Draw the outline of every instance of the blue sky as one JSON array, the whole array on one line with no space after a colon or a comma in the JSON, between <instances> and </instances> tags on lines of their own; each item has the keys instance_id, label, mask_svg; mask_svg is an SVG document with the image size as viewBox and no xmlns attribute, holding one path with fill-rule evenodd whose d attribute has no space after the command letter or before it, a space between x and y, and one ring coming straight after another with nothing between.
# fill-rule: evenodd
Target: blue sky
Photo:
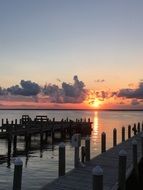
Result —
<instances>
[{"instance_id":1,"label":"blue sky","mask_svg":"<svg viewBox=\"0 0 143 190\"><path fill-rule=\"evenodd\" d=\"M138 83L142 79L143 59L142 50L143 52L143 13L142 9L143 5L143 0L67 0L26 0L22 1L16 0L0 0L0 29L0 86L5 87L12 85L18 84L20 80L31 80L43 85L46 83L57 83L57 77L62 81L70 82L74 75L78 75L81 80L83 80L88 88L100 88L94 84L94 80L99 79L105 79L106 83L103 87L114 89L126 87L130 83Z\"/></svg>"}]
</instances>

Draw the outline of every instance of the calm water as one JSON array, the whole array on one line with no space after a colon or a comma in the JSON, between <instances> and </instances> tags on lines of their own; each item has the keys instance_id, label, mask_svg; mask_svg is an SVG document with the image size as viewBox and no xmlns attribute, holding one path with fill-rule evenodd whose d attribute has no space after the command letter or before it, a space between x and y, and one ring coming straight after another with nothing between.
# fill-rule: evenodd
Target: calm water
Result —
<instances>
[{"instance_id":1,"label":"calm water","mask_svg":"<svg viewBox=\"0 0 143 190\"><path fill-rule=\"evenodd\" d=\"M66 119L67 117L70 119L90 118L93 122L93 130L91 136L91 157L98 155L100 152L100 137L102 132L105 131L107 135L107 148L110 148L112 145L112 132L113 128L117 128L118 132L118 144L121 140L121 127L123 126L127 127L130 123L132 125L138 122L142 122L143 116L143 112L127 112L129 111L123 112L119 111L113 112L105 112L83 111L19 111L0 111L0 121L2 118L12 120L16 118L20 119L23 114L28 114L32 119L37 115L47 115L51 119L55 117L56 120L61 120L62 118ZM23 175L22 190L39 190L43 186L57 177L58 165L58 143L52 147L51 145L47 145L42 153L38 150L34 150L30 152L28 158L23 157L25 156L20 156L23 161ZM10 168L7 167L7 163L0 164L0 190L12 190L13 172L14 167L12 159ZM73 168L73 161L74 155L73 149L70 144L70 142L66 142L66 167L67 171ZM1 139L0 142L0 155L7 154L7 146L6 141ZM17 146L18 150L24 150L24 144L23 140L19 138ZM39 144L39 140L34 136L32 139L33 144ZM82 144L84 144L84 140L82 140Z\"/></svg>"}]
</instances>

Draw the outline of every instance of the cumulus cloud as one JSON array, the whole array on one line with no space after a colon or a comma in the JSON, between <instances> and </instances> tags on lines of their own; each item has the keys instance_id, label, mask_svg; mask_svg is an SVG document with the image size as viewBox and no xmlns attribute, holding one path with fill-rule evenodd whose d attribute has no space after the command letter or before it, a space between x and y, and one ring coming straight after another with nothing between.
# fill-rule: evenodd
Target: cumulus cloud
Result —
<instances>
[{"instance_id":1,"label":"cumulus cloud","mask_svg":"<svg viewBox=\"0 0 143 190\"><path fill-rule=\"evenodd\" d=\"M0 88L0 96L7 95L7 90L2 88L1 86Z\"/></svg>"},{"instance_id":2,"label":"cumulus cloud","mask_svg":"<svg viewBox=\"0 0 143 190\"><path fill-rule=\"evenodd\" d=\"M128 88L124 89L120 89L120 90L117 95L118 97L122 97L131 99L135 98L133 99L143 99L143 82L140 82L138 87L135 89Z\"/></svg>"},{"instance_id":3,"label":"cumulus cloud","mask_svg":"<svg viewBox=\"0 0 143 190\"><path fill-rule=\"evenodd\" d=\"M59 86L55 85L50 85L52 84L46 85L43 89L43 93L48 96L50 101L56 103L80 103L84 101L86 96L86 90L84 88L85 86L83 82L81 81L79 81L78 76L74 76L73 80L74 80L73 84L65 83L67 82L62 82L62 84L61 89Z\"/></svg>"},{"instance_id":4,"label":"cumulus cloud","mask_svg":"<svg viewBox=\"0 0 143 190\"><path fill-rule=\"evenodd\" d=\"M139 105L140 103L141 102L136 99L132 99L131 104L131 105L136 106L134 105Z\"/></svg>"},{"instance_id":5,"label":"cumulus cloud","mask_svg":"<svg viewBox=\"0 0 143 190\"><path fill-rule=\"evenodd\" d=\"M12 86L8 88L7 87L7 91L11 93L12 95L16 95L31 96L37 96L35 95L39 94L40 90L40 87L37 83L33 82L29 81L31 80L25 81L26 80L21 80L20 85L20 86L18 85Z\"/></svg>"}]
</instances>

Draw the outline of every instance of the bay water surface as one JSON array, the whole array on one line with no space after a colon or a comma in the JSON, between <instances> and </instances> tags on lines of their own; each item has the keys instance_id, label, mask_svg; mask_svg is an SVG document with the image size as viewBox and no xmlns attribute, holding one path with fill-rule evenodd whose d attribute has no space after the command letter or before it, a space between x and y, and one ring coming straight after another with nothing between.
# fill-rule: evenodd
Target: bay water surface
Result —
<instances>
[{"instance_id":1,"label":"bay water surface","mask_svg":"<svg viewBox=\"0 0 143 190\"><path fill-rule=\"evenodd\" d=\"M74 120L82 118L86 118L86 119L90 118L93 123L92 125L91 142L91 157L97 156L101 151L100 147L101 135L102 132L106 132L107 138L107 150L112 146L112 133L114 128L117 128L118 143L122 142L121 141L121 129L123 126L127 128L129 124L133 126L134 123L142 122L143 118L143 111L90 111L56 110L11 110L0 110L0 120L8 118L9 120L20 119L24 115L28 115L32 118L34 118L38 115L47 115L49 119L55 118L55 120L59 120L68 118ZM53 145L49 144L46 146L42 152L38 149L34 149L30 151L27 158L24 154L19 155L23 162L22 190L39 190L45 185L50 182L58 176L58 143ZM14 158L12 158L10 167L7 167L7 162L0 162L0 190L12 190L14 166L13 162ZM74 149L71 145L70 141L66 141L66 171L70 171L73 167ZM5 139L0 139L0 155L7 155L7 143ZM17 147L19 151L24 149L24 140L22 138L18 138L18 142ZM39 144L39 139L35 137L32 137L32 142L35 146ZM82 139L82 145L84 145L84 139ZM127 133L126 136L127 139Z\"/></svg>"}]
</instances>

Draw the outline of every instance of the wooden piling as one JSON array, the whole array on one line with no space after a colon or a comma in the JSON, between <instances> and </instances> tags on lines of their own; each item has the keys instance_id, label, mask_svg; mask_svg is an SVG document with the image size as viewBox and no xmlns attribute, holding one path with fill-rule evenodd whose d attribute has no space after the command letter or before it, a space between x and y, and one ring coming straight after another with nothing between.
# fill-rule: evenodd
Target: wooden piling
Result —
<instances>
[{"instance_id":1,"label":"wooden piling","mask_svg":"<svg viewBox=\"0 0 143 190\"><path fill-rule=\"evenodd\" d=\"M82 146L81 149L81 162L84 163L85 161L85 154L86 156L85 151L85 146Z\"/></svg>"},{"instance_id":2,"label":"wooden piling","mask_svg":"<svg viewBox=\"0 0 143 190\"><path fill-rule=\"evenodd\" d=\"M135 136L137 133L136 124L134 124L133 129L132 129L134 133Z\"/></svg>"},{"instance_id":3,"label":"wooden piling","mask_svg":"<svg viewBox=\"0 0 143 190\"><path fill-rule=\"evenodd\" d=\"M22 171L23 163L20 158L16 158L16 159L14 163L15 164L14 171L13 186L13 190L21 190L22 178Z\"/></svg>"},{"instance_id":4,"label":"wooden piling","mask_svg":"<svg viewBox=\"0 0 143 190\"><path fill-rule=\"evenodd\" d=\"M141 135L141 154L143 160L143 132Z\"/></svg>"},{"instance_id":5,"label":"wooden piling","mask_svg":"<svg viewBox=\"0 0 143 190\"><path fill-rule=\"evenodd\" d=\"M117 129L115 127L113 130L113 147L117 145Z\"/></svg>"},{"instance_id":6,"label":"wooden piling","mask_svg":"<svg viewBox=\"0 0 143 190\"><path fill-rule=\"evenodd\" d=\"M2 126L4 125L4 120L3 118L1 122Z\"/></svg>"},{"instance_id":7,"label":"wooden piling","mask_svg":"<svg viewBox=\"0 0 143 190\"><path fill-rule=\"evenodd\" d=\"M140 127L140 123L138 121L137 130L139 134L141 130Z\"/></svg>"},{"instance_id":8,"label":"wooden piling","mask_svg":"<svg viewBox=\"0 0 143 190\"><path fill-rule=\"evenodd\" d=\"M62 176L66 175L65 174L65 144L64 143L60 143L59 148L59 177Z\"/></svg>"},{"instance_id":9,"label":"wooden piling","mask_svg":"<svg viewBox=\"0 0 143 190\"><path fill-rule=\"evenodd\" d=\"M137 142L138 141L134 140L132 142L132 146L133 150L132 148L133 152L133 163L134 173L137 179L138 179L139 174L138 169L137 155Z\"/></svg>"},{"instance_id":10,"label":"wooden piling","mask_svg":"<svg viewBox=\"0 0 143 190\"><path fill-rule=\"evenodd\" d=\"M129 125L128 128L128 139L131 138L131 125Z\"/></svg>"},{"instance_id":11,"label":"wooden piling","mask_svg":"<svg viewBox=\"0 0 143 190\"><path fill-rule=\"evenodd\" d=\"M126 141L125 140L125 127L122 127L122 142Z\"/></svg>"},{"instance_id":12,"label":"wooden piling","mask_svg":"<svg viewBox=\"0 0 143 190\"><path fill-rule=\"evenodd\" d=\"M15 119L15 125L17 125L17 119Z\"/></svg>"},{"instance_id":13,"label":"wooden piling","mask_svg":"<svg viewBox=\"0 0 143 190\"><path fill-rule=\"evenodd\" d=\"M93 180L92 184L93 182L92 189L93 190L103 190L103 171L101 167L100 166L96 166L93 170L92 173L93 176L92 179L93 177L92 182Z\"/></svg>"},{"instance_id":14,"label":"wooden piling","mask_svg":"<svg viewBox=\"0 0 143 190\"><path fill-rule=\"evenodd\" d=\"M127 156L127 152L125 150L121 150L119 153L119 161L118 176L118 184L119 190L125 190L126 188L126 168Z\"/></svg>"},{"instance_id":15,"label":"wooden piling","mask_svg":"<svg viewBox=\"0 0 143 190\"><path fill-rule=\"evenodd\" d=\"M74 166L75 168L79 167L79 161L80 163L79 156L79 147L75 147L74 158Z\"/></svg>"},{"instance_id":16,"label":"wooden piling","mask_svg":"<svg viewBox=\"0 0 143 190\"><path fill-rule=\"evenodd\" d=\"M72 137L71 143L72 141L72 145L74 148L74 166L76 169L79 165L80 160L79 159L79 148L81 145L81 135L79 134L74 134Z\"/></svg>"},{"instance_id":17,"label":"wooden piling","mask_svg":"<svg viewBox=\"0 0 143 190\"><path fill-rule=\"evenodd\" d=\"M101 135L101 153L107 152L106 151L106 133L104 131Z\"/></svg>"},{"instance_id":18,"label":"wooden piling","mask_svg":"<svg viewBox=\"0 0 143 190\"><path fill-rule=\"evenodd\" d=\"M90 137L88 135L85 140L85 157L86 161L90 161Z\"/></svg>"}]
</instances>

